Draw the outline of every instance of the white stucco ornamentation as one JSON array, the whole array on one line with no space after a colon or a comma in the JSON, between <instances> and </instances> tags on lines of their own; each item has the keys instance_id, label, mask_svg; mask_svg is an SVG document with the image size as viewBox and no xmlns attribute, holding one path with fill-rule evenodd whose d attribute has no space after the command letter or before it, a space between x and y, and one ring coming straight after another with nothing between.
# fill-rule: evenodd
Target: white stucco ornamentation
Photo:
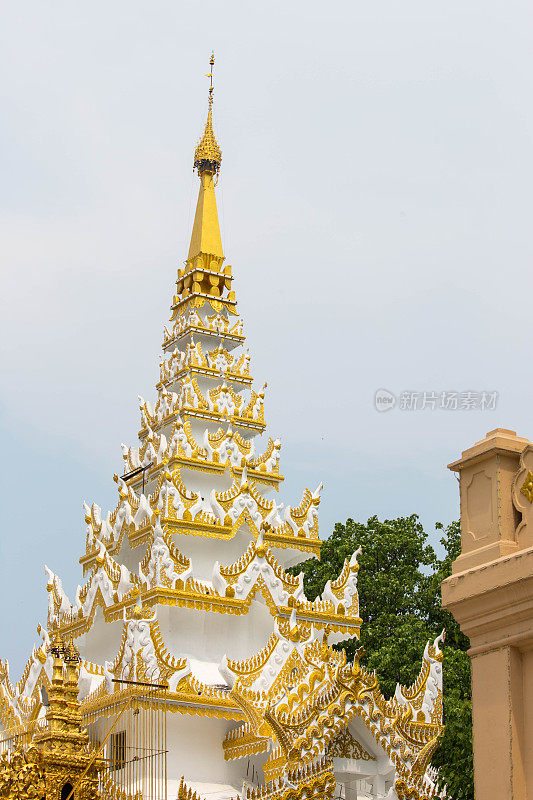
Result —
<instances>
[{"instance_id":1,"label":"white stucco ornamentation","mask_svg":"<svg viewBox=\"0 0 533 800\"><path fill-rule=\"evenodd\" d=\"M284 477L280 472L281 440L273 437L256 440L266 430L265 407L266 383L256 389L241 319L238 314L232 270L223 253L214 193L222 158L212 127L211 102L208 120L193 159L201 184L188 257L178 269L153 401L139 397L140 428L135 445L122 444L122 474L114 476L118 495L110 511L84 503L85 541L81 543L82 578L71 603L58 576L46 567L49 618L39 647L34 647L20 682L11 683L8 662L0 662L0 711L5 729L21 725L26 731L45 715L43 701L52 676L51 640L80 651L79 692L83 724L102 726L108 734L135 691L142 692L136 712L166 712L168 741L157 751L166 755L167 794L183 800L231 800L332 800L359 782L358 797L379 800L397 797L400 777L412 798L430 798L434 785L427 768L442 729L442 669L441 636L425 649L420 676L411 688L398 686L391 701L382 697L376 677L359 663L359 650L351 664L335 644L359 638L361 623L357 585L359 550L346 560L338 577L327 582L321 595L311 602L305 597L303 573L292 574L290 566L320 555L318 516L322 484L313 492L305 488L300 504L286 505L281 496ZM134 737L124 744L130 763L141 763L156 748L151 741L139 748ZM129 800L134 787L123 784L113 797ZM128 770L115 764L113 780L127 782ZM117 753L108 744L105 756L111 764ZM182 775L199 789L186 788Z\"/></svg>"},{"instance_id":2,"label":"white stucco ornamentation","mask_svg":"<svg viewBox=\"0 0 533 800\"><path fill-rule=\"evenodd\" d=\"M399 684L396 687L395 698L401 705L409 708L415 718L421 719L425 722L430 723L440 718L442 711L442 652L438 646L444 641L444 630L441 635L435 639L432 645L428 642L425 648L421 671L417 680L413 686L407 689Z\"/></svg>"}]
</instances>

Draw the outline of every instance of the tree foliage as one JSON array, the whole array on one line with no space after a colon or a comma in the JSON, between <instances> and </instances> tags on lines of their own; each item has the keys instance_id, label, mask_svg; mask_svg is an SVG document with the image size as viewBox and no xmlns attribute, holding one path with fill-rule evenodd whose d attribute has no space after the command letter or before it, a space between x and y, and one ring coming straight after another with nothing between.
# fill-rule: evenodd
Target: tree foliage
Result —
<instances>
[{"instance_id":1,"label":"tree foliage","mask_svg":"<svg viewBox=\"0 0 533 800\"><path fill-rule=\"evenodd\" d=\"M368 669L376 670L383 693L392 697L397 682L409 686L418 675L426 641L435 639L445 628L444 660L444 712L445 730L432 762L439 770L441 785L446 785L448 797L458 800L473 800L473 773L470 662L466 653L469 643L452 616L441 607L440 583L451 574L451 563L460 553L460 525L457 521L445 527L439 523L436 527L440 532L445 557L439 558L431 545L417 515L381 522L374 516L364 525L349 518L345 524L337 523L331 536L322 543L321 560L311 559L293 568L293 573L304 572L304 586L307 597L312 600L322 593L326 582L338 577L344 562L358 547L362 547L358 585L360 612L363 622L360 642L350 641L340 645L351 659L356 648L362 644L365 649L364 662Z\"/></svg>"}]
</instances>

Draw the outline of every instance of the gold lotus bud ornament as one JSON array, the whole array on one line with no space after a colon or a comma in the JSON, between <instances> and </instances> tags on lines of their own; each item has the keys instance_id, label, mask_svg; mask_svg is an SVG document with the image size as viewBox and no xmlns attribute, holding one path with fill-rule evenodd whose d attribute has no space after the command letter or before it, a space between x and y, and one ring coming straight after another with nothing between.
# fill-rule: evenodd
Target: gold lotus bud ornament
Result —
<instances>
[{"instance_id":1,"label":"gold lotus bud ornament","mask_svg":"<svg viewBox=\"0 0 533 800\"><path fill-rule=\"evenodd\" d=\"M225 592L225 596L229 598L234 598L235 596L235 590L233 586L229 585L226 588Z\"/></svg>"},{"instance_id":2,"label":"gold lotus bud ornament","mask_svg":"<svg viewBox=\"0 0 533 800\"><path fill-rule=\"evenodd\" d=\"M139 620L142 618L142 608L139 604L135 605L133 609L132 616L134 619Z\"/></svg>"}]
</instances>

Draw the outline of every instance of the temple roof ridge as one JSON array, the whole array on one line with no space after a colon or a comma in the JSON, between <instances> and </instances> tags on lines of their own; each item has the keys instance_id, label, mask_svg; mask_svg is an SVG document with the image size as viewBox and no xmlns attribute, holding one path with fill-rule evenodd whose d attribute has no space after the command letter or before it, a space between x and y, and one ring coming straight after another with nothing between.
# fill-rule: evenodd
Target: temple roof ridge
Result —
<instances>
[{"instance_id":1,"label":"temple roof ridge","mask_svg":"<svg viewBox=\"0 0 533 800\"><path fill-rule=\"evenodd\" d=\"M234 354L220 342L214 349L204 351L201 342L192 340L186 346L184 350L176 348L167 359L163 354L160 360L160 379L156 387L159 391L163 387L168 388L174 385L187 374L195 373L211 378L218 378L223 371L226 380L230 380L242 388L251 384L253 379L250 373L249 364L251 358L249 352L245 352Z\"/></svg>"},{"instance_id":2,"label":"temple roof ridge","mask_svg":"<svg viewBox=\"0 0 533 800\"><path fill-rule=\"evenodd\" d=\"M244 331L244 324L242 318L235 313L236 319L232 320L220 313L221 309L203 319L199 312L197 307L192 307L173 316L171 330L164 326L163 350L167 350L177 343L178 339L188 336L199 335L206 337L222 338L226 345L239 346L245 341Z\"/></svg>"},{"instance_id":3,"label":"temple roof ridge","mask_svg":"<svg viewBox=\"0 0 533 800\"><path fill-rule=\"evenodd\" d=\"M231 694L245 712L246 722L226 737L223 745L226 759L241 758L258 751L266 737L279 742L289 758L283 759L285 772L304 767L325 756L331 756L330 748L347 730L353 719L360 719L378 746L385 751L399 773L424 789L425 771L442 731L442 685L436 685L434 691L434 711L429 722L422 714L414 715L412 708L394 700L384 701L375 675L360 667L358 651L352 663L348 663L345 653L333 651L327 630L309 636L292 620L289 637L282 637L262 654L256 675L232 673L228 660L223 666L232 687ZM339 747L335 755L341 758L352 758Z\"/></svg>"},{"instance_id":4,"label":"temple roof ridge","mask_svg":"<svg viewBox=\"0 0 533 800\"><path fill-rule=\"evenodd\" d=\"M244 389L249 392L249 399L235 390L224 373L219 384L202 391L198 382L198 374L188 370L180 379L178 391L170 391L163 382L158 382L158 394L155 405L139 395L139 405L141 420L141 426L138 436L142 442L152 433L161 431L176 421L178 417L189 418L217 423L230 423L247 431L250 436L262 434L266 428L264 409L266 382L258 392L250 386ZM212 378L217 373L213 370Z\"/></svg>"},{"instance_id":5,"label":"temple roof ridge","mask_svg":"<svg viewBox=\"0 0 533 800\"><path fill-rule=\"evenodd\" d=\"M198 460L199 454L192 451L190 428L186 424L179 430L191 452L178 451L175 459L164 458L156 474L153 491L136 493L122 478L115 474L119 496L116 508L103 517L100 509L95 503L90 509L85 503L86 549L80 560L86 573L100 556L101 542L110 553L118 553L125 536L132 547L154 540L154 514L161 514L161 524L173 532L196 533L226 540L235 536L243 524L247 524L251 536L257 535L263 527L265 539L270 546L287 547L314 553L321 547L318 532L318 509L321 485L313 493L306 488L299 506L286 505L281 515L282 504L266 498L258 488L283 476L275 473L279 451L273 441L269 458L251 468L237 446L237 463L225 462L220 465L220 472L232 471L233 481L229 489L218 491L214 488L207 495L186 487L180 469L216 463ZM61 583L52 579L49 586L55 590L55 603L58 610L63 605L67 611L72 605L63 591ZM233 441L234 435L229 428L225 433L226 441L230 433Z\"/></svg>"},{"instance_id":6,"label":"temple roof ridge","mask_svg":"<svg viewBox=\"0 0 533 800\"><path fill-rule=\"evenodd\" d=\"M52 583L50 620L76 636L93 627L96 606L102 606L105 620L109 621L133 610L138 603L167 604L224 613L230 608L237 614L248 614L253 598L260 594L273 616L279 619L279 629L283 630L288 612L297 609L297 618L305 625L332 626L334 642L358 635L361 622L358 614L357 575L358 567L356 557L346 561L339 576L322 596L310 602L305 597L303 587L303 573L293 576L285 570L265 541L270 527L262 522L257 529L245 508L234 525L248 524L252 538L245 552L235 561L225 566L215 560L210 577L196 575L191 560L182 554L172 540L172 525L164 511L154 507L143 535L148 546L136 575L114 560L107 550L104 543L97 539L98 555L92 560L91 573L83 588L78 587L75 604L71 606ZM166 484L170 482L189 506L199 496L187 492L177 470L175 475L165 475ZM243 491L251 499L245 467L241 482L235 481L232 494L238 499ZM276 503L259 498L263 506L261 518L277 510ZM159 501L154 497L155 507Z\"/></svg>"}]
</instances>

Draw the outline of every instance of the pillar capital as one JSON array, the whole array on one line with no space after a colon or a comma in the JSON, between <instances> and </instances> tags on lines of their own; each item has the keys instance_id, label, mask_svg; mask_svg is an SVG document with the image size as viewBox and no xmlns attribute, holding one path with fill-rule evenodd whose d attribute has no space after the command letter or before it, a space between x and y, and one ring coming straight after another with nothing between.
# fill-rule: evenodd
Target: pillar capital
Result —
<instances>
[{"instance_id":1,"label":"pillar capital","mask_svg":"<svg viewBox=\"0 0 533 800\"><path fill-rule=\"evenodd\" d=\"M517 436L516 432L508 429L497 428L463 452L461 458L447 466L459 475L460 489L462 553L454 563L452 569L453 573L461 572L510 554L517 550L516 529L520 521L520 515L513 502L512 491L514 478L519 466L521 454L530 443L528 439Z\"/></svg>"},{"instance_id":2,"label":"pillar capital","mask_svg":"<svg viewBox=\"0 0 533 800\"><path fill-rule=\"evenodd\" d=\"M452 574L442 584L442 603L453 615L471 643L474 770L476 800L495 797L523 800L533 795L533 759L530 755L533 733L533 445L514 431L498 428L463 452L461 458L448 466L459 475L461 512L461 553L452 566Z\"/></svg>"}]
</instances>

